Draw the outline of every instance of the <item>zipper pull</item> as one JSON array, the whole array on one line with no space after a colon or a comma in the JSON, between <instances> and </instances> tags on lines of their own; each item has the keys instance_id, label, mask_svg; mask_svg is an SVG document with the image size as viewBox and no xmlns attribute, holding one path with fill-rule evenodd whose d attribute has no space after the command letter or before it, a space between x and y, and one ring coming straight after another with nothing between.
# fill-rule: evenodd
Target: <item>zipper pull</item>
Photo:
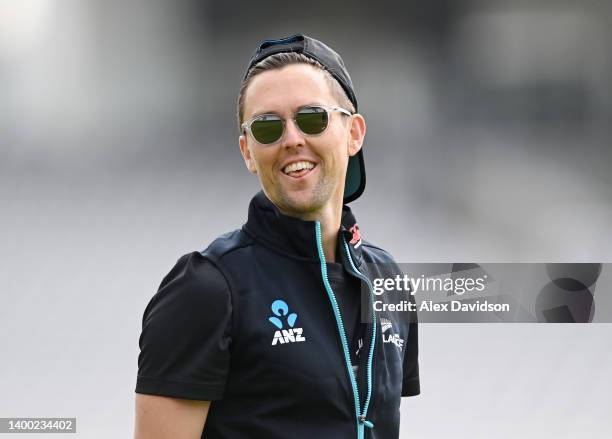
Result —
<instances>
[{"instance_id":1,"label":"zipper pull","mask_svg":"<svg viewBox=\"0 0 612 439\"><path fill-rule=\"evenodd\" d=\"M366 427L370 428L374 428L374 424L371 422L366 420L365 415L364 417L363 415L359 417L359 421Z\"/></svg>"}]
</instances>

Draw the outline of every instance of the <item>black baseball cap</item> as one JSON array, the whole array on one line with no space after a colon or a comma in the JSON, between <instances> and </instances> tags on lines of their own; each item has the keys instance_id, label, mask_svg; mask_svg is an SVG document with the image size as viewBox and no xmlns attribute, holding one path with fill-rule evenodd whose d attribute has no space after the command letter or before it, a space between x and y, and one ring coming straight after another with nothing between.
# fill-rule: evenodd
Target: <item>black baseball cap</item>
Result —
<instances>
[{"instance_id":1,"label":"black baseball cap","mask_svg":"<svg viewBox=\"0 0 612 439\"><path fill-rule=\"evenodd\" d=\"M251 68L264 59L277 53L294 52L302 54L318 62L338 81L357 111L358 106L351 79L342 59L338 53L322 42L302 34L297 34L285 38L266 40L262 41L258 46L250 61L243 79L246 79ZM345 183L344 196L344 204L348 203L358 198L364 192L366 180L363 147L356 155L349 158Z\"/></svg>"}]
</instances>

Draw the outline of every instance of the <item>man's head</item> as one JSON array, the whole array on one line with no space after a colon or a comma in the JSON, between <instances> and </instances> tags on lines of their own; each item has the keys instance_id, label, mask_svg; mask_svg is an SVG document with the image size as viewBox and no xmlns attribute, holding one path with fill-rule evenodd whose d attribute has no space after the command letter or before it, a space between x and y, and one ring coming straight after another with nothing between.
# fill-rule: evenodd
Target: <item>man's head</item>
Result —
<instances>
[{"instance_id":1,"label":"man's head","mask_svg":"<svg viewBox=\"0 0 612 439\"><path fill-rule=\"evenodd\" d=\"M325 73L324 77L327 82L334 97L341 107L348 109L352 113L357 112L355 107L338 81L317 61L303 54L294 52L281 52L268 57L259 62L249 69L241 85L238 100L237 116L239 129L244 121L244 104L246 91L253 79L257 75L266 71L280 69L283 67L294 64L304 64L313 66Z\"/></svg>"},{"instance_id":2,"label":"man's head","mask_svg":"<svg viewBox=\"0 0 612 439\"><path fill-rule=\"evenodd\" d=\"M329 66L325 66L317 61L320 57L288 50L257 57L266 43L261 45L253 60L241 87L238 102L238 119L241 130L239 141L241 151L248 169L259 177L262 188L270 200L286 213L305 218L314 217L324 209L340 207L345 199L345 182L349 158L357 171L358 185L355 198L363 191L364 178L362 157L359 153L365 132L365 122L361 115L355 114L356 102L350 80L339 57L330 49L315 40L302 37L323 47L323 60L333 68L339 64L335 61L324 57L333 54L339 61L345 76L331 75Z\"/></svg>"}]
</instances>

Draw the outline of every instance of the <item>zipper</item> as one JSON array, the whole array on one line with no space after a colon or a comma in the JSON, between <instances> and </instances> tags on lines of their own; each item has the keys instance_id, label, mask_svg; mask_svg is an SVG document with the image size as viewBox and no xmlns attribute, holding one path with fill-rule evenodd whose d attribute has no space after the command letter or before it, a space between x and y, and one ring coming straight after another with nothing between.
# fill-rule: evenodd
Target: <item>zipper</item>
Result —
<instances>
[{"instance_id":1,"label":"zipper","mask_svg":"<svg viewBox=\"0 0 612 439\"><path fill-rule=\"evenodd\" d=\"M371 422L366 420L366 414L370 402L372 390L372 365L373 355L376 333L376 327L375 314L373 308L373 323L372 338L367 365L367 395L363 410L361 410L360 403L359 392L355 375L352 366L349 347L347 340L346 332L335 295L330 285L328 277L325 257L322 245L321 228L320 221L315 221L315 232L318 252L321 265L321 272L323 283L329 298L335 317L344 355L345 363L353 392L355 410L357 434L357 439L364 439L364 427L373 428L374 426ZM346 242L343 238L344 245L347 252L348 258L355 275L366 281L371 292L372 286L369 280L356 269L351 258Z\"/></svg>"},{"instance_id":2,"label":"zipper","mask_svg":"<svg viewBox=\"0 0 612 439\"><path fill-rule=\"evenodd\" d=\"M366 377L367 375L367 395L361 415L360 421L362 425L362 431L364 426L370 428L374 427L373 423L366 420L366 415L370 404L372 393L373 384L372 375L372 368L376 338L376 329L377 325L376 318L376 313L369 299L368 303L372 312L372 336L368 356ZM373 286L370 280L357 269L352 259L347 242L344 236L342 236L345 252L353 272L353 274L363 280L368 285L369 297L372 298Z\"/></svg>"}]
</instances>

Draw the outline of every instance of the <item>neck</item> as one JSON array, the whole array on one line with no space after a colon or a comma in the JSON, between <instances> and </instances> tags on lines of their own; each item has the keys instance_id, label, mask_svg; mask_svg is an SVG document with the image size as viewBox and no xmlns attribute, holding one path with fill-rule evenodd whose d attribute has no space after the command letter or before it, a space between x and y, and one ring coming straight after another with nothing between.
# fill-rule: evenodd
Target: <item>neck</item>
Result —
<instances>
[{"instance_id":1,"label":"neck","mask_svg":"<svg viewBox=\"0 0 612 439\"><path fill-rule=\"evenodd\" d=\"M292 216L308 221L319 221L321 225L321 237L323 250L326 262L336 262L337 252L337 245L338 235L341 223L342 211L342 202L338 203L329 203L321 209L315 212L299 214L291 212L285 212L279 208L281 212L287 215Z\"/></svg>"},{"instance_id":2,"label":"neck","mask_svg":"<svg viewBox=\"0 0 612 439\"><path fill-rule=\"evenodd\" d=\"M323 251L327 262L336 262L336 260L338 233L340 228L341 220L342 208L341 206L337 209L333 209L333 211L327 212L318 218L321 224L321 230Z\"/></svg>"}]
</instances>

